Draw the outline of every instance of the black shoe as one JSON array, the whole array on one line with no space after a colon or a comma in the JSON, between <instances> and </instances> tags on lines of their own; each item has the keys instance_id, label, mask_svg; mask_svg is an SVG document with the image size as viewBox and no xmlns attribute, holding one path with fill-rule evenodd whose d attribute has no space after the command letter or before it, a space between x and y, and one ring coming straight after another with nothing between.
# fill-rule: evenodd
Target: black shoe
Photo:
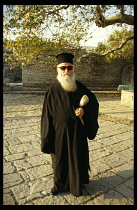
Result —
<instances>
[{"instance_id":1,"label":"black shoe","mask_svg":"<svg viewBox=\"0 0 137 210\"><path fill-rule=\"evenodd\" d=\"M54 196L60 192L59 190L55 190L54 186L51 190L51 194Z\"/></svg>"}]
</instances>

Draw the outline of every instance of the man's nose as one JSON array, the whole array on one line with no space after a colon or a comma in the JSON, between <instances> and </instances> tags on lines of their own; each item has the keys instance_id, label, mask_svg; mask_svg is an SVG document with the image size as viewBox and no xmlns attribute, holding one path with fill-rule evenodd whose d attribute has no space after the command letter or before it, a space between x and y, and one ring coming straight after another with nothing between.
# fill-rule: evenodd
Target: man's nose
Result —
<instances>
[{"instance_id":1,"label":"man's nose","mask_svg":"<svg viewBox=\"0 0 137 210\"><path fill-rule=\"evenodd\" d=\"M68 73L69 71L67 67L65 70L65 73Z\"/></svg>"}]
</instances>

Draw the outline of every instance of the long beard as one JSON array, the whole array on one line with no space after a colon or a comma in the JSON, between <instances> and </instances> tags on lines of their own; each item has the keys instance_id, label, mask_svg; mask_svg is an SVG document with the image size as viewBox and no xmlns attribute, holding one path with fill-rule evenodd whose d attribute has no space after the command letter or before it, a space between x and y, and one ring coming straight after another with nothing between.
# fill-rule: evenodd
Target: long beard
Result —
<instances>
[{"instance_id":1,"label":"long beard","mask_svg":"<svg viewBox=\"0 0 137 210\"><path fill-rule=\"evenodd\" d=\"M69 91L67 92L72 91L74 92L77 88L75 79L75 75L73 72L73 74L69 76L69 75L62 76L59 74L57 75L57 79L60 83L64 90Z\"/></svg>"}]
</instances>

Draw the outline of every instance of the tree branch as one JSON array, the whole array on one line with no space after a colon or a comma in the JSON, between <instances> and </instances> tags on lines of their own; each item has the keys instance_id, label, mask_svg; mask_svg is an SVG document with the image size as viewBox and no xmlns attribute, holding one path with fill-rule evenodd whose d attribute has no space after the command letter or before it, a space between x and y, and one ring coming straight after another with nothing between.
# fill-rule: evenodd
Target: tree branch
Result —
<instances>
[{"instance_id":1,"label":"tree branch","mask_svg":"<svg viewBox=\"0 0 137 210\"><path fill-rule=\"evenodd\" d=\"M125 23L129 25L134 25L134 17L131 15L124 14L124 8L121 8L120 14L118 15L106 18L104 17L102 13L104 12L101 10L99 5L94 5L94 8L96 11L97 20L95 22L98 27L104 27L115 24L116 23Z\"/></svg>"},{"instance_id":2,"label":"tree branch","mask_svg":"<svg viewBox=\"0 0 137 210\"><path fill-rule=\"evenodd\" d=\"M120 46L111 50L106 52L107 53L102 54L98 54L98 56L103 57L104 57L109 54L114 52L115 51L119 50L120 49L130 40L134 39L134 36L133 36L126 38L120 45ZM81 56L77 59L77 62L81 62L83 58L88 59L91 57L92 58L97 56L93 53L88 53L90 54L85 54Z\"/></svg>"},{"instance_id":3,"label":"tree branch","mask_svg":"<svg viewBox=\"0 0 137 210\"><path fill-rule=\"evenodd\" d=\"M120 46L109 51L108 51L105 53L101 55L103 57L118 50L122 48L128 41L134 39L134 36L133 36L126 38L120 45Z\"/></svg>"},{"instance_id":4,"label":"tree branch","mask_svg":"<svg viewBox=\"0 0 137 210\"><path fill-rule=\"evenodd\" d=\"M125 14L124 13L124 5L121 5L120 12L121 15Z\"/></svg>"},{"instance_id":5,"label":"tree branch","mask_svg":"<svg viewBox=\"0 0 137 210\"><path fill-rule=\"evenodd\" d=\"M62 6L54 10L50 11L49 11L47 15L53 14L60 15L57 13L59 10L66 9L71 5L66 5L68 6Z\"/></svg>"}]
</instances>

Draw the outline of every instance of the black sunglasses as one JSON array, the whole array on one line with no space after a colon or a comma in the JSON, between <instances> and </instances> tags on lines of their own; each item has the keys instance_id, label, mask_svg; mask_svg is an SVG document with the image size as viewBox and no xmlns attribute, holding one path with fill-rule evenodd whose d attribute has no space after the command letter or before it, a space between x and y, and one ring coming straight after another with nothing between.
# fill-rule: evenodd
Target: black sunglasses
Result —
<instances>
[{"instance_id":1,"label":"black sunglasses","mask_svg":"<svg viewBox=\"0 0 137 210\"><path fill-rule=\"evenodd\" d=\"M60 68L61 70L65 70L67 67L68 70L72 70L73 68L73 66L61 66L56 68Z\"/></svg>"}]
</instances>

